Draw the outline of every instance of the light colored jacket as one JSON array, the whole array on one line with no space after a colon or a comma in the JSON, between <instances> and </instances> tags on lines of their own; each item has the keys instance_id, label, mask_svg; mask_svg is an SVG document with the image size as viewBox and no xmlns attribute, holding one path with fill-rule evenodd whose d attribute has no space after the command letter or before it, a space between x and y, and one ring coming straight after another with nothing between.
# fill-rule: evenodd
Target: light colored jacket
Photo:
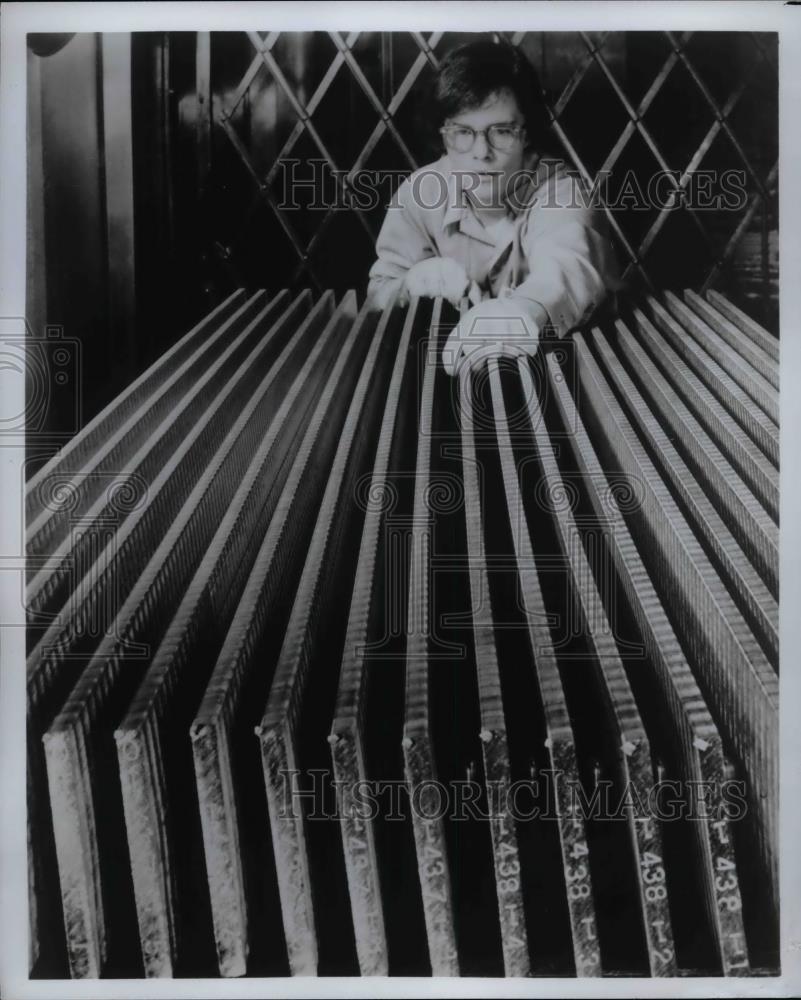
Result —
<instances>
[{"instance_id":1,"label":"light colored jacket","mask_svg":"<svg viewBox=\"0 0 801 1000\"><path fill-rule=\"evenodd\" d=\"M559 337L586 321L608 292L620 286L617 261L608 236L608 225L602 209L592 204L582 180L561 161L531 157L517 177L507 203L507 215L498 225L486 230L465 194L465 183L443 158L416 171L403 181L389 207L376 244L377 258L370 271L368 298L380 309L402 288L406 272L416 263L433 256L453 258L463 266L469 279L477 282L485 297L511 296L541 328L549 321Z\"/></svg>"}]
</instances>

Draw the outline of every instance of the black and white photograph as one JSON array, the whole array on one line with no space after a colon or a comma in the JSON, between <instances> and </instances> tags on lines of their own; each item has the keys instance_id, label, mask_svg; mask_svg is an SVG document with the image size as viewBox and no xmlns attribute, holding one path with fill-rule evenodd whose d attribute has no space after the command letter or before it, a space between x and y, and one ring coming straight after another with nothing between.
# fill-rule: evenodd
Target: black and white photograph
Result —
<instances>
[{"instance_id":1,"label":"black and white photograph","mask_svg":"<svg viewBox=\"0 0 801 1000\"><path fill-rule=\"evenodd\" d=\"M798 663L798 401L801 213L798 186L801 14L784 3L438 3L5 3L0 18L0 373L3 518L0 539L2 993L6 997L351 996L793 996L801 986L796 797L801 794Z\"/></svg>"}]
</instances>

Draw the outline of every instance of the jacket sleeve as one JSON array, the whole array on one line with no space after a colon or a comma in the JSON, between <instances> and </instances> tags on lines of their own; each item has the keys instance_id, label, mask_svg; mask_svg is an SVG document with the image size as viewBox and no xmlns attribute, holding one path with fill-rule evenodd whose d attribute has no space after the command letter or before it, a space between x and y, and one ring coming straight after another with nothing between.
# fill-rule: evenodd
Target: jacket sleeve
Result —
<instances>
[{"instance_id":1,"label":"jacket sleeve","mask_svg":"<svg viewBox=\"0 0 801 1000\"><path fill-rule=\"evenodd\" d=\"M601 209L590 206L581 198L586 191L579 179L564 173L550 180L544 193L530 211L528 220L521 232L521 248L528 262L529 276L512 292L512 297L521 303L540 328L548 322L560 337L587 320L609 291L620 287L618 264L608 236L607 223Z\"/></svg>"},{"instance_id":2,"label":"jacket sleeve","mask_svg":"<svg viewBox=\"0 0 801 1000\"><path fill-rule=\"evenodd\" d=\"M427 232L415 208L410 180L406 179L401 184L388 209L376 243L377 259L370 270L367 297L373 308L383 309L396 293L402 291L406 274L413 265L436 254L433 240Z\"/></svg>"}]
</instances>

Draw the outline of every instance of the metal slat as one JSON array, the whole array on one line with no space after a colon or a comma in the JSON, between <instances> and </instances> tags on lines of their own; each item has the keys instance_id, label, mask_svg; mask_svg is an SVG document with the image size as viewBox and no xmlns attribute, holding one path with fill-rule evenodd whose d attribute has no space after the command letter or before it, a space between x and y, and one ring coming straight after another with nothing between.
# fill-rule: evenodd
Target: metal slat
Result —
<instances>
[{"instance_id":1,"label":"metal slat","mask_svg":"<svg viewBox=\"0 0 801 1000\"><path fill-rule=\"evenodd\" d=\"M95 798L91 775L101 761L85 748L90 741L108 736L110 707L142 672L136 671L130 650L135 649L141 657L160 637L227 504L279 402L281 384L296 367L317 330L318 321L331 309L331 297L326 295L308 315L261 384L260 391L246 404L229 434L195 486L119 612L112 633L102 641L44 738L55 834L71 970L74 976L99 975L102 970L107 932L94 899L101 891ZM74 853L70 844L73 825L87 830L82 853Z\"/></svg>"},{"instance_id":2,"label":"metal slat","mask_svg":"<svg viewBox=\"0 0 801 1000\"><path fill-rule=\"evenodd\" d=\"M736 326L757 345L778 363L780 359L779 348L779 340L758 324L717 291L710 289L706 291L706 297L710 304L732 323Z\"/></svg>"},{"instance_id":3,"label":"metal slat","mask_svg":"<svg viewBox=\"0 0 801 1000\"><path fill-rule=\"evenodd\" d=\"M567 790L579 787L577 752L549 627L530 537L523 512L522 500L504 412L496 360L488 363L492 391L495 425L498 432L498 447L508 514L511 526L521 592L525 608L529 641L545 715L547 734L546 745L553 771L564 776L564 780L556 781L555 798L576 969L578 976L598 976L602 974L601 957L589 865L581 861L588 853L585 823L575 799ZM464 368L460 383L460 399L465 398L469 375ZM462 421L471 419L462 407ZM472 487L477 490L477 480Z\"/></svg>"},{"instance_id":4,"label":"metal slat","mask_svg":"<svg viewBox=\"0 0 801 1000\"><path fill-rule=\"evenodd\" d=\"M641 312L634 309L634 327L640 343L647 348L660 367L659 378L663 392L668 392L672 383L693 414L777 525L779 508L779 471L753 441L746 435L725 407L689 368ZM777 545L777 533L766 522L762 528ZM763 524L763 516L758 507L751 507L751 516Z\"/></svg>"},{"instance_id":5,"label":"metal slat","mask_svg":"<svg viewBox=\"0 0 801 1000\"><path fill-rule=\"evenodd\" d=\"M352 401L323 498L261 723L256 730L259 737L290 968L294 975L316 974L318 957L313 899L303 818L291 808L297 789L296 728L313 657L320 655L319 644L326 600L334 586L343 586L347 576L342 567L342 548L348 528L360 511L351 504L358 478L372 465L372 453L375 446L371 429L376 428L394 358L390 322L394 312L388 307L379 322ZM229 662L228 673L245 671L249 654L259 642L254 632L265 619L262 596L263 558L261 554L219 662ZM210 704L197 718L214 721L216 730L221 734L225 716L216 704ZM230 869L241 880L241 863L228 846L225 851ZM229 703L233 701L232 682L218 685ZM235 709L227 708L225 714L230 718ZM293 786L287 789L287 777Z\"/></svg>"},{"instance_id":6,"label":"metal slat","mask_svg":"<svg viewBox=\"0 0 801 1000\"><path fill-rule=\"evenodd\" d=\"M665 711L672 722L672 735L684 782L694 783L709 779L713 790L722 788L725 772L721 739L626 523L616 503L603 500L601 488L589 489L590 500L599 522L609 521L608 539L613 560L651 661ZM694 860L703 888L707 920L713 931L724 975L738 969L747 974L747 956L741 918L741 904L729 825L725 818L718 825L711 817L705 824L691 823L695 852ZM556 357L548 357L549 383L565 425L571 429L570 444L580 470L591 483L604 484L606 476L564 379ZM728 893L737 903L721 903L715 880L717 868L726 869L727 879L736 881ZM722 817L720 795L716 794L710 813Z\"/></svg>"},{"instance_id":7,"label":"metal slat","mask_svg":"<svg viewBox=\"0 0 801 1000\"><path fill-rule=\"evenodd\" d=\"M728 586L740 598L740 606L748 622L772 657L775 666L778 662L778 605L738 542L723 522L714 506L677 452L671 440L656 419L623 367L622 358L615 354L610 343L596 332L593 343L604 364L607 378L617 387L629 410L629 415L640 429L664 475L684 504L697 531L715 553ZM639 375L640 365L649 366L644 354L628 333L622 323L618 322L617 326L626 355ZM698 446L706 444L713 450L702 453L699 463L702 467L711 466L716 456L711 442L704 441L702 436ZM652 398L659 399L659 389L651 380ZM776 588L777 565L770 579Z\"/></svg>"},{"instance_id":8,"label":"metal slat","mask_svg":"<svg viewBox=\"0 0 801 1000\"><path fill-rule=\"evenodd\" d=\"M440 322L442 303L441 298L435 305L422 385L412 527L413 538L409 579L404 720L402 743L406 781L411 789L426 787L438 779L430 724L430 687L429 672L432 666L429 654L431 579L431 538L429 532L433 518L430 502L432 443L434 436L434 406L438 344L432 335ZM431 970L433 976L459 976L459 961L456 940L450 869L443 820L438 817L428 817L420 810L414 810L412 819Z\"/></svg>"},{"instance_id":9,"label":"metal slat","mask_svg":"<svg viewBox=\"0 0 801 1000\"><path fill-rule=\"evenodd\" d=\"M507 734L491 605L487 598L489 591L489 579L483 532L483 516L473 419L470 404L470 372L464 369L459 381L463 474L467 536L467 552L473 611L472 620L480 703L481 725L480 737L486 782L497 790L498 802L507 803L511 778ZM514 820L509 809L493 806L490 815L490 828L505 972L506 976L527 976L530 966L522 889L523 879ZM496 362L488 365L502 460L511 457L511 448ZM583 948L576 955L577 968L582 972L581 962L586 956ZM507 463L503 466L505 484L510 471ZM584 921L591 915L591 910L583 913Z\"/></svg>"},{"instance_id":10,"label":"metal slat","mask_svg":"<svg viewBox=\"0 0 801 1000\"><path fill-rule=\"evenodd\" d=\"M359 963L362 975L386 975L388 971L388 953L373 823L361 816L351 794L357 782L367 780L363 718L366 707L369 666L368 646L372 637L371 621L381 610L376 594L384 582L378 577L377 566L384 528L387 505L382 501L393 494L393 451L402 400L401 391L408 370L411 339L420 305L416 298L410 305L398 348L382 421L370 486L371 503L366 511L349 613L333 721L329 738L335 778L344 792L340 823Z\"/></svg>"},{"instance_id":11,"label":"metal slat","mask_svg":"<svg viewBox=\"0 0 801 1000\"><path fill-rule=\"evenodd\" d=\"M621 467L645 485L647 500L631 519L642 545L653 546L661 585L687 620L687 635L704 688L715 693L720 728L738 754L748 776L750 798L756 817L765 872L777 896L775 850L777 822L775 771L778 680L754 638L626 420L581 335L575 337L584 402L605 433L607 443Z\"/></svg>"},{"instance_id":12,"label":"metal slat","mask_svg":"<svg viewBox=\"0 0 801 1000\"><path fill-rule=\"evenodd\" d=\"M678 353L721 402L778 469L779 462L779 438L776 424L700 345L688 336L680 325L655 298L648 298L648 305L654 322Z\"/></svg>"},{"instance_id":13,"label":"metal slat","mask_svg":"<svg viewBox=\"0 0 801 1000\"><path fill-rule=\"evenodd\" d=\"M648 737L623 666L610 622L584 550L576 541L580 537L577 524L569 505L554 504L554 516L561 553L570 569L572 585L581 607L583 629L592 647L611 725L614 730L618 753L619 781L628 796L630 841L638 875L640 909L648 950L649 967L652 977L676 975L676 958L667 892L649 890L649 886L665 884L661 831L652 817L637 815L634 802L646 802L653 783L651 752ZM550 496L565 495L565 488L527 361L518 359L518 370L542 475ZM589 488L600 486L591 482Z\"/></svg>"},{"instance_id":14,"label":"metal slat","mask_svg":"<svg viewBox=\"0 0 801 1000\"><path fill-rule=\"evenodd\" d=\"M159 890L170 883L175 851L175 838L169 836L164 806L168 796L162 772L180 766L167 760L155 767L142 750L148 728L160 730L172 725L166 717L169 705L188 698L186 673L200 673L209 650L221 642L255 554L251 541L284 527L312 447L318 443L320 470L324 469L325 441L320 439L321 420L328 415L328 434L336 425L336 414L327 415L335 384L339 386L344 364L351 356L353 341L342 343L344 328L355 311L355 295L346 297L327 323L278 410L230 504L130 706L127 714L115 733L134 886L146 975L173 975L178 953L173 934L163 932L177 923L173 895ZM290 471L288 452L306 418L316 392L324 379L327 383ZM209 882L214 917L222 910L217 884ZM225 972L236 975L245 973L243 961ZM312 483L308 481L306 500L313 501ZM152 838L153 829L165 831L160 839ZM296 531L302 522L300 518L292 524ZM342 352L335 365L334 350Z\"/></svg>"},{"instance_id":15,"label":"metal slat","mask_svg":"<svg viewBox=\"0 0 801 1000\"><path fill-rule=\"evenodd\" d=\"M720 366L760 407L777 426L779 422L779 408L777 388L767 378L757 371L749 360L742 357L738 347L734 347L700 318L684 302L667 290L664 294L665 303L669 311L691 335L695 340Z\"/></svg>"}]
</instances>

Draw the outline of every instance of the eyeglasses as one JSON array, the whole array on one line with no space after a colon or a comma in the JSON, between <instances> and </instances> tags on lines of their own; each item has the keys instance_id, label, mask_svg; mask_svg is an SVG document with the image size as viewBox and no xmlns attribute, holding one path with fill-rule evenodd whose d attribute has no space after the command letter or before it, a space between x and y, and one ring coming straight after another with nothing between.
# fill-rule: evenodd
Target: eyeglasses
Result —
<instances>
[{"instance_id":1,"label":"eyeglasses","mask_svg":"<svg viewBox=\"0 0 801 1000\"><path fill-rule=\"evenodd\" d=\"M440 131L447 146L456 152L465 153L471 150L478 135L484 135L489 146L497 151L506 152L511 150L525 130L523 126L518 126L495 124L483 130L477 130L465 125L456 125L441 127Z\"/></svg>"}]
</instances>

